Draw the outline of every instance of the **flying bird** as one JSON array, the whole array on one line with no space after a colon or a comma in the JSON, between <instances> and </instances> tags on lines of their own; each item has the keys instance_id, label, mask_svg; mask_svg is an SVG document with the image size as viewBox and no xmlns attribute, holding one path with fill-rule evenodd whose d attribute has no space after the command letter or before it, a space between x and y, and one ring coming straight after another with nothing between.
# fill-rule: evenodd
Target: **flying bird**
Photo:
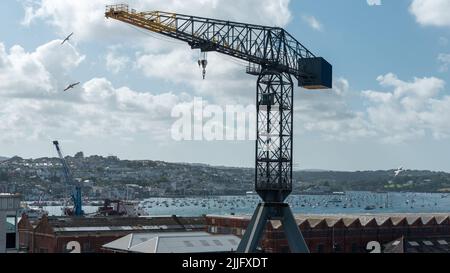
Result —
<instances>
[{"instance_id":1,"label":"flying bird","mask_svg":"<svg viewBox=\"0 0 450 273\"><path fill-rule=\"evenodd\" d=\"M401 167L397 169L394 173L395 173L395 177L396 177L401 173L404 171L403 167Z\"/></svg>"},{"instance_id":2,"label":"flying bird","mask_svg":"<svg viewBox=\"0 0 450 273\"><path fill-rule=\"evenodd\" d=\"M75 33L72 32L70 35L65 38L61 44L62 45L66 42L70 40L71 36Z\"/></svg>"},{"instance_id":3,"label":"flying bird","mask_svg":"<svg viewBox=\"0 0 450 273\"><path fill-rule=\"evenodd\" d=\"M70 85L65 88L67 89L64 89L64 93L65 92L69 90L72 89L81 83L79 82L71 84Z\"/></svg>"}]
</instances>

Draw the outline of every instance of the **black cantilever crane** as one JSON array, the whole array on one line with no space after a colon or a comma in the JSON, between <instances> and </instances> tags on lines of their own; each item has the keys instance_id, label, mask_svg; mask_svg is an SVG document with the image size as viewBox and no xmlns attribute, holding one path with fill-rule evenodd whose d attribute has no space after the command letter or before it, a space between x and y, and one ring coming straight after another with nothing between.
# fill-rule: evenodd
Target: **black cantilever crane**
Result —
<instances>
[{"instance_id":1,"label":"black cantilever crane","mask_svg":"<svg viewBox=\"0 0 450 273\"><path fill-rule=\"evenodd\" d=\"M285 201L292 190L293 114L293 94L294 86L292 77L297 79L298 85L306 89L325 89L332 88L332 66L324 59L313 54L285 30L281 28L227 21L158 11L146 12L138 12L125 4L106 6L105 18L112 18L155 33L186 42L193 49L199 49L203 52L213 51L250 62L246 73L257 76L257 125L255 189L263 201L257 208L237 250L242 253L250 253L256 251L268 220L281 220L292 252L297 253L307 253L309 250L297 225L291 210Z\"/></svg>"}]
</instances>

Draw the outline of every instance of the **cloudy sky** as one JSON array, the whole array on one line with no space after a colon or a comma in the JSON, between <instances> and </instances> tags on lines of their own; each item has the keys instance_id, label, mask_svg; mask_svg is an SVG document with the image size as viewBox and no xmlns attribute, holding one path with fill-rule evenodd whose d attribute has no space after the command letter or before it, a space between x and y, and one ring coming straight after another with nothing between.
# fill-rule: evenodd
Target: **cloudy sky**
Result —
<instances>
[{"instance_id":1,"label":"cloudy sky","mask_svg":"<svg viewBox=\"0 0 450 273\"><path fill-rule=\"evenodd\" d=\"M64 1L60 0L7 0L0 2L0 150L0 156L18 155L24 157L56 156L51 141L58 138L67 154L83 151L87 154L116 155L124 159L147 159L251 167L254 163L254 141L171 141L170 129L175 120L171 115L172 108L181 105L189 105L195 97L201 97L209 104L224 106L230 104L254 104L256 79L245 73L245 63L216 54L209 54L208 78L203 82L197 63L198 53L182 43L141 31L119 22L104 18L104 5L115 1L95 0ZM297 88L295 96L295 165L303 169L361 170L404 168L450 171L450 0L350 0L346 1L316 0L129 0L130 5L139 10L160 10L284 27L317 55L325 57L334 67L334 90L314 92ZM80 81L81 85L67 94L61 91L70 83ZM61 46L61 40L71 32L75 33L70 42Z\"/></svg>"}]
</instances>

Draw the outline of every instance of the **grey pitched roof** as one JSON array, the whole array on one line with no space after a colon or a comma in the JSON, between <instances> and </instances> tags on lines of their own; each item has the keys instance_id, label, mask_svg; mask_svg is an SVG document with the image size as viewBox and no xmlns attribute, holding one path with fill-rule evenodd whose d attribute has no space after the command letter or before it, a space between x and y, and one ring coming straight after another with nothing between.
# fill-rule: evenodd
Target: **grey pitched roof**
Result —
<instances>
[{"instance_id":1,"label":"grey pitched roof","mask_svg":"<svg viewBox=\"0 0 450 273\"><path fill-rule=\"evenodd\" d=\"M184 232L182 233L159 233L137 234L130 234L103 246L106 249L122 252L143 253L198 253L221 252L230 252L236 250L240 241L239 237L232 235L214 235L204 232Z\"/></svg>"}]
</instances>

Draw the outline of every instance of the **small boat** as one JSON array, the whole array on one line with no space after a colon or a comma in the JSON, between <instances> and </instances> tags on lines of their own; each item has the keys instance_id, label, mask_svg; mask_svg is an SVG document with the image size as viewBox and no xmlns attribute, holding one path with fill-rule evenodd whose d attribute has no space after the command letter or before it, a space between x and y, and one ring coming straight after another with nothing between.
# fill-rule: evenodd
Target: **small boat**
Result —
<instances>
[{"instance_id":1,"label":"small boat","mask_svg":"<svg viewBox=\"0 0 450 273\"><path fill-rule=\"evenodd\" d=\"M366 210L370 211L368 210L374 210L377 208L374 206L366 206L365 209Z\"/></svg>"},{"instance_id":2,"label":"small boat","mask_svg":"<svg viewBox=\"0 0 450 273\"><path fill-rule=\"evenodd\" d=\"M339 196L346 195L346 193L344 192L333 192L332 195L338 195Z\"/></svg>"},{"instance_id":3,"label":"small boat","mask_svg":"<svg viewBox=\"0 0 450 273\"><path fill-rule=\"evenodd\" d=\"M336 197L330 200L329 199L329 203L342 203L342 200L339 198Z\"/></svg>"}]
</instances>

